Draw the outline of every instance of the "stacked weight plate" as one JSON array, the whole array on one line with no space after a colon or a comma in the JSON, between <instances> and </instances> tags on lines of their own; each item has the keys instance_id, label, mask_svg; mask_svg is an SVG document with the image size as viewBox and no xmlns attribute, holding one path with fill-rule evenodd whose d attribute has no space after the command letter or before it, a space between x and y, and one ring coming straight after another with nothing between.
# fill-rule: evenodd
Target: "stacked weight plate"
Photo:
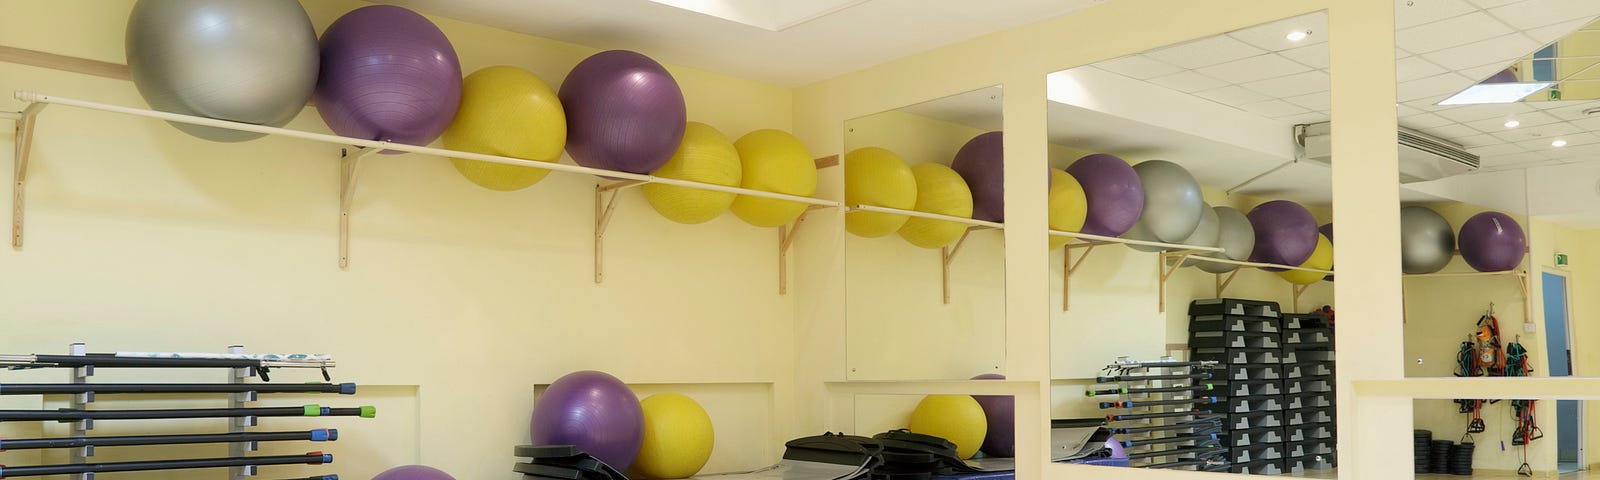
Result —
<instances>
[{"instance_id":1,"label":"stacked weight plate","mask_svg":"<svg viewBox=\"0 0 1600 480\"><path fill-rule=\"evenodd\" d=\"M1229 473L1278 474L1286 472L1285 417L1288 399L1284 387L1283 340L1279 307L1277 303L1240 299L1202 299L1190 304L1190 360L1219 362L1221 377L1216 380L1218 402L1201 408L1226 416L1226 427L1221 438L1228 449Z\"/></svg>"},{"instance_id":2,"label":"stacked weight plate","mask_svg":"<svg viewBox=\"0 0 1600 480\"><path fill-rule=\"evenodd\" d=\"M1454 442L1447 440L1433 440L1430 445L1429 460L1429 472L1443 474L1450 473L1449 468L1450 465L1449 458Z\"/></svg>"},{"instance_id":3,"label":"stacked weight plate","mask_svg":"<svg viewBox=\"0 0 1600 480\"><path fill-rule=\"evenodd\" d=\"M1414 473L1429 473L1430 446L1432 439L1432 432L1428 430L1414 430Z\"/></svg>"},{"instance_id":4,"label":"stacked weight plate","mask_svg":"<svg viewBox=\"0 0 1600 480\"><path fill-rule=\"evenodd\" d=\"M1475 443L1471 442L1463 442L1451 446L1448 464L1449 473L1456 475L1472 475L1472 467L1473 455L1475 448Z\"/></svg>"}]
</instances>

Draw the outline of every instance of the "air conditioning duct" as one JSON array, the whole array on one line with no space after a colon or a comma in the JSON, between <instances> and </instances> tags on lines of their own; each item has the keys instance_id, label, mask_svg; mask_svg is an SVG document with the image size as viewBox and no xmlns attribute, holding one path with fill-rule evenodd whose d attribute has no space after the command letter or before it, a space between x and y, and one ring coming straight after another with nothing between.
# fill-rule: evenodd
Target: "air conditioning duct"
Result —
<instances>
[{"instance_id":1,"label":"air conditioning duct","mask_svg":"<svg viewBox=\"0 0 1600 480\"><path fill-rule=\"evenodd\" d=\"M1427 134L1401 127L1398 132L1400 183L1413 183L1435 180L1476 170L1480 167L1479 156L1468 152L1458 144ZM1298 159L1331 166L1332 160L1330 122L1298 125L1294 126L1294 138L1297 148Z\"/></svg>"}]
</instances>

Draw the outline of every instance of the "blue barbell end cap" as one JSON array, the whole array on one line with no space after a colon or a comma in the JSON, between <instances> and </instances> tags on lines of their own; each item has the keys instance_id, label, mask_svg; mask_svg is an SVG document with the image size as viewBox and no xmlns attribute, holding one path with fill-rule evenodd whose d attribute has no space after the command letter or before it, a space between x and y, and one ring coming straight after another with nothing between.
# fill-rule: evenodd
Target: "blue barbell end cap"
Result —
<instances>
[{"instance_id":1,"label":"blue barbell end cap","mask_svg":"<svg viewBox=\"0 0 1600 480\"><path fill-rule=\"evenodd\" d=\"M315 429L310 431L310 441L316 442L320 442L328 440L329 434L326 429Z\"/></svg>"},{"instance_id":2,"label":"blue barbell end cap","mask_svg":"<svg viewBox=\"0 0 1600 480\"><path fill-rule=\"evenodd\" d=\"M343 383L339 385L339 394L348 395L352 395L356 393L357 389L356 384L352 383Z\"/></svg>"},{"instance_id":3,"label":"blue barbell end cap","mask_svg":"<svg viewBox=\"0 0 1600 480\"><path fill-rule=\"evenodd\" d=\"M334 441L338 440L338 429L326 429L328 437L327 438L328 441Z\"/></svg>"},{"instance_id":4,"label":"blue barbell end cap","mask_svg":"<svg viewBox=\"0 0 1600 480\"><path fill-rule=\"evenodd\" d=\"M326 416L331 415L331 408L329 407L320 407L320 412L321 416Z\"/></svg>"},{"instance_id":5,"label":"blue barbell end cap","mask_svg":"<svg viewBox=\"0 0 1600 480\"><path fill-rule=\"evenodd\" d=\"M330 454L323 454L321 457L321 463L333 463L333 456Z\"/></svg>"}]
</instances>

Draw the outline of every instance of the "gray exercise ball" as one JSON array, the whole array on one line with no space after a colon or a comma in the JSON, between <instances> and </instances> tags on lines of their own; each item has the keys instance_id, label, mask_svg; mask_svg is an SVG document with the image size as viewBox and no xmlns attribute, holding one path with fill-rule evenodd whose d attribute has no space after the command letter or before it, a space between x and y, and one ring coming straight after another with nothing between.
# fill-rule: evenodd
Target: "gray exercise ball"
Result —
<instances>
[{"instance_id":1,"label":"gray exercise ball","mask_svg":"<svg viewBox=\"0 0 1600 480\"><path fill-rule=\"evenodd\" d=\"M1255 233L1252 225L1245 214L1231 207L1219 206L1213 209L1218 219L1218 239L1216 246L1224 249L1224 252L1206 255L1212 257L1243 261L1248 260L1255 246ZM1226 273L1236 269L1237 265L1221 263L1200 261L1196 266L1202 270L1211 273Z\"/></svg>"},{"instance_id":2,"label":"gray exercise ball","mask_svg":"<svg viewBox=\"0 0 1600 480\"><path fill-rule=\"evenodd\" d=\"M1131 239L1172 243L1179 243L1192 234L1200 222L1205 205L1199 184L1187 170L1172 162L1161 160L1149 160L1132 166L1140 180L1143 187L1145 202L1139 221L1122 237ZM1136 249L1146 251L1161 251L1159 247L1129 245Z\"/></svg>"},{"instance_id":3,"label":"gray exercise ball","mask_svg":"<svg viewBox=\"0 0 1600 480\"><path fill-rule=\"evenodd\" d=\"M315 87L319 69L319 47L314 27L300 4L293 0L139 0L133 7L126 30L126 55L133 82L146 102L155 110L268 126L283 126L303 110ZM263 134L173 123L179 130L204 139L228 142L250 140Z\"/></svg>"},{"instance_id":4,"label":"gray exercise ball","mask_svg":"<svg viewBox=\"0 0 1600 480\"><path fill-rule=\"evenodd\" d=\"M1210 247L1216 247L1220 234L1219 218L1215 210L1206 204L1202 211L1201 219L1194 232L1180 243L1187 245ZM1201 263L1213 263L1194 260L1186 260L1182 266L1195 266Z\"/></svg>"},{"instance_id":5,"label":"gray exercise ball","mask_svg":"<svg viewBox=\"0 0 1600 480\"><path fill-rule=\"evenodd\" d=\"M1402 266L1403 273L1411 274L1433 273L1442 269L1452 260L1456 244L1453 229L1444 217L1428 208L1414 206L1402 208L1400 212Z\"/></svg>"}]
</instances>

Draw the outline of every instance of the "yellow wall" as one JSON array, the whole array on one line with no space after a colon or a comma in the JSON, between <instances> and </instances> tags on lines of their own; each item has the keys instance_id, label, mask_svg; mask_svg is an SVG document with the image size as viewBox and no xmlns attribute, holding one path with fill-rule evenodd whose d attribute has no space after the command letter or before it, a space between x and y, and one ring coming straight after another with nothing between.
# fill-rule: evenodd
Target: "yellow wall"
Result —
<instances>
[{"instance_id":1,"label":"yellow wall","mask_svg":"<svg viewBox=\"0 0 1600 480\"><path fill-rule=\"evenodd\" d=\"M93 350L214 351L238 342L257 352L325 352L337 355L336 379L389 388L353 398L324 398L339 405L380 404L379 419L325 421L345 431L342 440L328 448L339 462L320 471L364 478L395 464L419 462L441 467L459 478L500 478L510 475L512 445L528 442L527 423L537 387L576 369L604 369L648 392L670 388L700 399L717 422L718 445L706 472L738 470L767 465L781 453L781 441L795 436L788 411L792 410L794 297L777 295L776 233L748 226L730 215L697 227L672 224L653 212L635 190L624 192L606 238L606 284L592 284L592 178L557 173L530 189L504 194L466 182L442 159L415 155L370 157L355 195L351 271L337 269L338 148L278 137L227 145L197 140L161 122L57 106L39 116L28 196L26 249L0 252L0 313L18 326L0 337L0 351L54 353L82 340ZM6 2L0 21L0 44L121 63L123 28L133 1ZM690 116L735 137L757 128L792 128L791 89L668 65L684 89ZM573 65L596 50L433 17L454 44L467 73L496 63L526 67L556 87ZM129 82L0 63L0 91L29 90L120 105L145 105ZM318 1L305 4L319 29L362 2ZM327 132L317 114L308 108L288 128ZM308 372L283 372L279 381L313 380ZM292 404L299 400L266 398L262 405ZM7 94L0 110L20 109ZM12 136L4 135L0 148L11 152ZM416 404L412 412L389 404Z\"/></svg>"}]
</instances>

